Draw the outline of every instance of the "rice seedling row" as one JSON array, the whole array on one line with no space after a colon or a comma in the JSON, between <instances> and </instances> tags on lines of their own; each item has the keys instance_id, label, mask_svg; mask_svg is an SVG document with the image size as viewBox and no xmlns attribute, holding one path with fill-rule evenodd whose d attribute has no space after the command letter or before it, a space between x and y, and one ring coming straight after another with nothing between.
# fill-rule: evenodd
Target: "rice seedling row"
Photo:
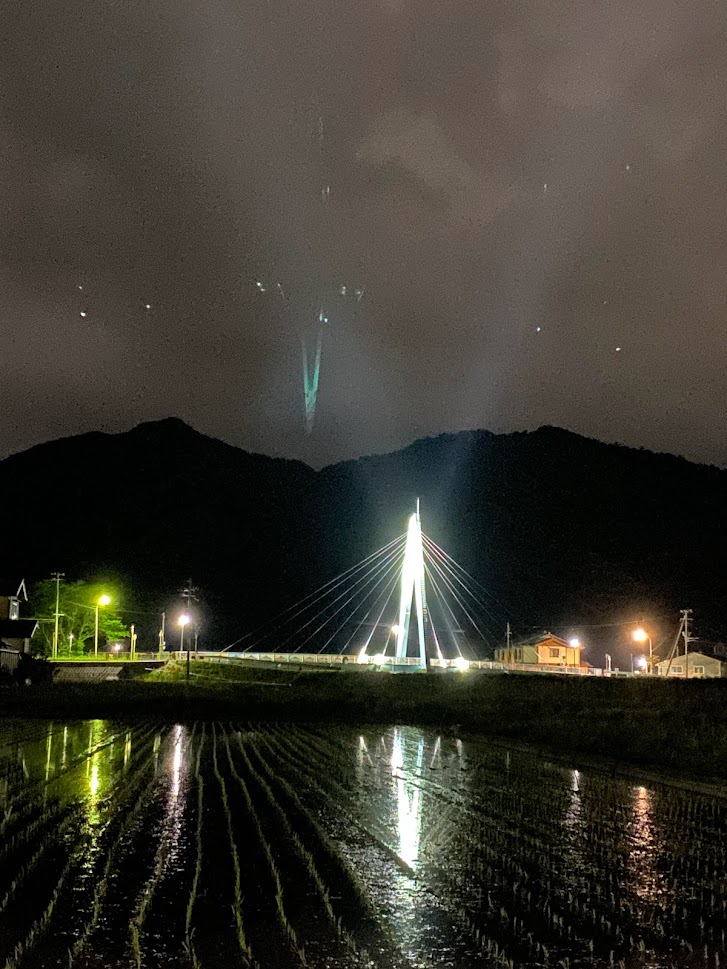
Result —
<instances>
[{"instance_id":1,"label":"rice seedling row","mask_svg":"<svg viewBox=\"0 0 727 969\"><path fill-rule=\"evenodd\" d=\"M305 846L295 826L295 818L292 812L285 810L268 781L254 766L247 749L246 736L236 730L234 737L236 743L231 753L233 774L238 778L244 773L244 782L260 825L260 833L270 847L270 865L274 866L280 922L284 919L289 927L284 927L290 946L301 962L306 961L306 953L313 953L321 960L325 956L336 966L357 965L365 958L352 936L344 927L342 917L336 915L331 902L331 892L317 866L314 856Z\"/></svg>"},{"instance_id":2,"label":"rice seedling row","mask_svg":"<svg viewBox=\"0 0 727 969\"><path fill-rule=\"evenodd\" d=\"M642 785L588 770L581 772L548 762L536 753L411 727L387 729L275 725L175 726L61 725L42 735L31 721L26 740L18 723L12 737L25 751L25 770L13 774L12 802L0 816L0 969L97 969L217 969L290 969L362 966L551 967L558 969L717 967L727 963L727 806L721 798L661 784Z\"/></svg>"},{"instance_id":3,"label":"rice seedling row","mask_svg":"<svg viewBox=\"0 0 727 969\"><path fill-rule=\"evenodd\" d=\"M13 933L16 937L11 958L14 968L33 950L32 960L37 965L50 965L53 957L52 951L41 957L34 951L44 942L43 933L65 898L64 890L93 853L90 842L106 833L91 834L82 820L81 812L77 807L68 817L68 823L59 831L47 833L39 845L35 856L17 874L14 886L0 920L1 937L3 948L7 945L6 939ZM137 771L138 783L144 780L149 768L148 749L140 751ZM46 906L37 917L33 915L43 898L48 898ZM117 789L121 798L130 791L128 786ZM51 946L51 950L58 950L55 941ZM130 789L134 788L133 776ZM28 923L27 933L22 936Z\"/></svg>"}]
</instances>

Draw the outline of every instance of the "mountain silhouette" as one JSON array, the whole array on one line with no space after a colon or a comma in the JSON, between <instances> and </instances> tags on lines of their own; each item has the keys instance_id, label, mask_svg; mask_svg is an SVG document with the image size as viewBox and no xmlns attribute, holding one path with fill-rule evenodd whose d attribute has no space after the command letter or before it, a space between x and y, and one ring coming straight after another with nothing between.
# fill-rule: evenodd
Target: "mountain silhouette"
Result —
<instances>
[{"instance_id":1,"label":"mountain silhouette","mask_svg":"<svg viewBox=\"0 0 727 969\"><path fill-rule=\"evenodd\" d=\"M555 427L498 435L482 430L424 438L397 452L338 463L316 471L301 462L253 454L201 434L178 419L146 423L122 434L91 433L39 445L0 461L0 506L4 510L0 570L38 581L58 568L70 578L104 578L123 588L122 610L153 643L161 608L180 609L178 592L190 576L202 592L202 642L211 648L228 644L266 617L275 614L406 530L406 521L420 498L423 529L478 581L487 610L490 640L503 638L506 621L523 634L535 628L578 627L607 649L619 622L645 617L666 643L680 608L693 608L696 634L713 638L727 635L727 470L692 464L678 457L598 442Z\"/></svg>"}]
</instances>

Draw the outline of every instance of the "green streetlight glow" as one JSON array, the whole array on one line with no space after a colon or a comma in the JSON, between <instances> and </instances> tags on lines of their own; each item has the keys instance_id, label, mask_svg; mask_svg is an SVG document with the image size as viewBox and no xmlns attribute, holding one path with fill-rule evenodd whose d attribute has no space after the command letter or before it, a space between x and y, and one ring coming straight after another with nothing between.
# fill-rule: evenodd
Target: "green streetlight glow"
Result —
<instances>
[{"instance_id":1,"label":"green streetlight glow","mask_svg":"<svg viewBox=\"0 0 727 969\"><path fill-rule=\"evenodd\" d=\"M110 597L106 594L102 594L97 601L95 608L94 646L94 654L96 658L98 655L98 644L99 622L99 607L102 606L108 605L111 601Z\"/></svg>"}]
</instances>

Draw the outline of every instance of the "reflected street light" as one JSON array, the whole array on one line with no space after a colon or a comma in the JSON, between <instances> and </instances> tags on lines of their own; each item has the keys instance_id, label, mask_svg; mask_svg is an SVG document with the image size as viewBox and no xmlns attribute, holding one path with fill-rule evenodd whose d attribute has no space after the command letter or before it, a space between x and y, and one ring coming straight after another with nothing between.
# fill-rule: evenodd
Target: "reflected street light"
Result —
<instances>
[{"instance_id":1,"label":"reflected street light","mask_svg":"<svg viewBox=\"0 0 727 969\"><path fill-rule=\"evenodd\" d=\"M99 616L99 607L108 605L111 601L110 597L104 593L98 599L95 606L95 621L94 644L94 654L97 659L98 653Z\"/></svg>"},{"instance_id":2,"label":"reflected street light","mask_svg":"<svg viewBox=\"0 0 727 969\"><path fill-rule=\"evenodd\" d=\"M642 643L648 640L649 648L648 673L652 673L652 641L650 635L641 627L639 627L632 632L632 637L635 642Z\"/></svg>"}]
</instances>

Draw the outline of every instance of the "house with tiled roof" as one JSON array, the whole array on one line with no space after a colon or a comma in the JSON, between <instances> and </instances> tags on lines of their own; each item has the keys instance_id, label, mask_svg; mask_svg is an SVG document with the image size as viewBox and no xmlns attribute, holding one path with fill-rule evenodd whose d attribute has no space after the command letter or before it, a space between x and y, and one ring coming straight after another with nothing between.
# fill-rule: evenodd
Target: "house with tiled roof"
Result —
<instances>
[{"instance_id":1,"label":"house with tiled roof","mask_svg":"<svg viewBox=\"0 0 727 969\"><path fill-rule=\"evenodd\" d=\"M28 596L24 579L16 577L0 577L0 650L4 651L11 650L15 652L29 652L31 638L35 632L38 624L35 619L25 619L20 616L21 603L27 602Z\"/></svg>"},{"instance_id":2,"label":"house with tiled roof","mask_svg":"<svg viewBox=\"0 0 727 969\"><path fill-rule=\"evenodd\" d=\"M537 666L541 668L554 667L583 667L587 665L581 658L582 645L576 640L565 640L547 631L512 642L506 646L496 648L494 657L496 662L517 666Z\"/></svg>"}]
</instances>

